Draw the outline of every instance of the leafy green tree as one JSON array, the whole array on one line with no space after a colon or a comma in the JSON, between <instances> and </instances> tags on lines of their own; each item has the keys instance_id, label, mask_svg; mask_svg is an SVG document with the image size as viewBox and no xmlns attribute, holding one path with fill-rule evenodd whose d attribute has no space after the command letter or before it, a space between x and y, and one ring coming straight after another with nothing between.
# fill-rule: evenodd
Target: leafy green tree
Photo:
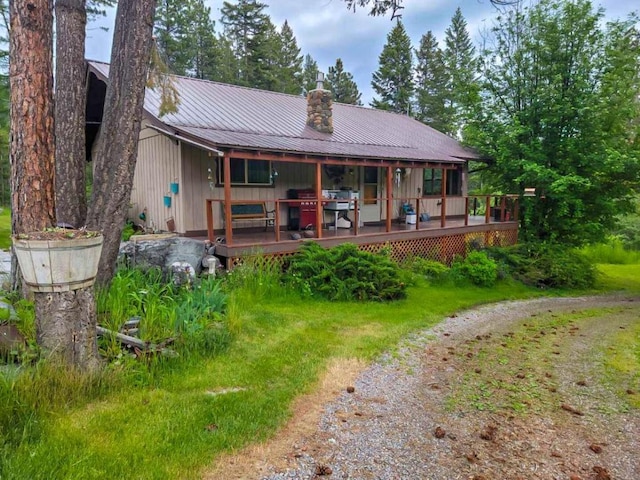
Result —
<instances>
[{"instance_id":1,"label":"leafy green tree","mask_svg":"<svg viewBox=\"0 0 640 480\"><path fill-rule=\"evenodd\" d=\"M344 71L343 61L339 57L336 61L335 66L329 67L326 79L325 88L331 91L335 102L357 105L362 105L361 99L361 95L351 73Z\"/></svg>"},{"instance_id":2,"label":"leafy green tree","mask_svg":"<svg viewBox=\"0 0 640 480\"><path fill-rule=\"evenodd\" d=\"M401 21L398 21L387 37L387 41L379 58L379 69L373 74L372 87L380 98L372 100L371 105L375 108L392 111L398 113L409 113L413 91L413 59L411 41Z\"/></svg>"},{"instance_id":3,"label":"leafy green tree","mask_svg":"<svg viewBox=\"0 0 640 480\"><path fill-rule=\"evenodd\" d=\"M421 37L420 47L416 51L417 64L415 69L416 77L415 93L416 97L416 107L414 111L414 116L423 123L427 124L440 131L449 134L453 131L451 123L451 111L446 104L448 80L443 58L443 54L433 33L429 31Z\"/></svg>"},{"instance_id":4,"label":"leafy green tree","mask_svg":"<svg viewBox=\"0 0 640 480\"><path fill-rule=\"evenodd\" d=\"M467 24L458 6L452 18L451 25L445 30L445 49L443 53L443 59L448 79L446 105L450 119L450 125L446 132L455 135L460 135L472 112L479 101L478 68L478 61L475 54L475 48L470 39L467 29Z\"/></svg>"},{"instance_id":5,"label":"leafy green tree","mask_svg":"<svg viewBox=\"0 0 640 480\"><path fill-rule=\"evenodd\" d=\"M302 93L306 95L310 91L316 88L317 73L318 74L319 70L317 62L308 54L304 56L304 61L302 77Z\"/></svg>"},{"instance_id":6,"label":"leafy green tree","mask_svg":"<svg viewBox=\"0 0 640 480\"><path fill-rule=\"evenodd\" d=\"M636 27L637 18L613 22L606 26L602 24L603 10L594 10L589 1L559 2L541 0L538 4L523 10L509 12L493 32L492 47L484 56L483 74L485 79L483 112L475 120L469 131L471 143L493 160L492 170L497 183L507 192L523 192L525 187L536 187L537 198L522 198L521 238L577 245L600 240L613 225L617 214L633 211L633 190L638 188L640 176L640 139L638 121L640 117L640 36Z\"/></svg>"}]
</instances>

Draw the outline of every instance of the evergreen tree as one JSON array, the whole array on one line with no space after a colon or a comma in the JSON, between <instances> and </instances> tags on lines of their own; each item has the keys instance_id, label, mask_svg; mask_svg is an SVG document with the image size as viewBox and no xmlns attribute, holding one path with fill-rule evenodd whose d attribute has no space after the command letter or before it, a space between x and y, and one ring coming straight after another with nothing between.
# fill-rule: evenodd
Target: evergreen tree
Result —
<instances>
[{"instance_id":1,"label":"evergreen tree","mask_svg":"<svg viewBox=\"0 0 640 480\"><path fill-rule=\"evenodd\" d=\"M230 42L235 56L238 62L238 69L234 83L241 85L257 87L257 84L265 83L264 72L260 72L261 81L256 81L256 71L259 67L258 63L263 62L269 64L271 60L271 54L265 58L261 58L256 52L264 53L265 49L270 50L274 45L265 46L261 45L267 40L272 44L275 30L268 16L263 12L267 5L254 0L239 0L235 5L225 1L221 10L221 21L224 26L224 33Z\"/></svg>"},{"instance_id":2,"label":"evergreen tree","mask_svg":"<svg viewBox=\"0 0 640 480\"><path fill-rule=\"evenodd\" d=\"M282 49L282 39L268 16L262 20L260 28L253 37L251 37L248 43L249 48L247 61L250 68L247 80L250 87L274 91L281 91L282 86L280 56Z\"/></svg>"},{"instance_id":3,"label":"evergreen tree","mask_svg":"<svg viewBox=\"0 0 640 480\"><path fill-rule=\"evenodd\" d=\"M317 75L319 72L317 62L308 54L304 56L304 61L302 77L302 92L305 96L309 91L316 89L317 79Z\"/></svg>"},{"instance_id":4,"label":"evergreen tree","mask_svg":"<svg viewBox=\"0 0 640 480\"><path fill-rule=\"evenodd\" d=\"M215 26L211 16L211 9L204 5L203 0L191 0L192 9L189 16L191 24L190 33L192 37L191 56L190 69L189 74L197 78L206 79L210 79L210 74L215 68L215 61L219 55L218 51L218 47L214 30Z\"/></svg>"},{"instance_id":5,"label":"evergreen tree","mask_svg":"<svg viewBox=\"0 0 640 480\"><path fill-rule=\"evenodd\" d=\"M416 70L416 107L414 114L417 119L444 133L452 134L451 113L446 104L448 80L443 58L443 54L432 32L428 31L421 39L420 47L416 52L417 63Z\"/></svg>"},{"instance_id":6,"label":"evergreen tree","mask_svg":"<svg viewBox=\"0 0 640 480\"><path fill-rule=\"evenodd\" d=\"M299 94L302 88L302 66L303 58L300 53L300 49L297 44L297 41L286 19L280 31L280 42L281 50L279 56L278 63L279 70L278 75L280 82L277 91L292 94Z\"/></svg>"},{"instance_id":7,"label":"evergreen tree","mask_svg":"<svg viewBox=\"0 0 640 480\"><path fill-rule=\"evenodd\" d=\"M640 38L634 18L602 26L602 11L595 11L588 0L558 3L551 0L542 0L532 8L511 12L494 31L491 49L484 58L483 74L486 80L483 109L469 129L471 143L494 161L491 167L497 185L507 192L523 192L525 187L535 187L539 197L522 199L521 238L578 245L593 241L600 241L613 225L617 215L633 209L632 197L640 182L640 101Z\"/></svg>"},{"instance_id":8,"label":"evergreen tree","mask_svg":"<svg viewBox=\"0 0 640 480\"><path fill-rule=\"evenodd\" d=\"M214 24L210 16L210 8L205 6L203 0L158 0L154 28L158 49L171 72L180 75L188 75L203 78L207 70L211 68L210 58L214 56L216 45L214 30Z\"/></svg>"},{"instance_id":9,"label":"evergreen tree","mask_svg":"<svg viewBox=\"0 0 640 480\"><path fill-rule=\"evenodd\" d=\"M238 60L235 55L231 41L225 36L221 34L216 39L216 45L207 58L208 62L204 71L203 78L224 83L228 83L232 84L237 83L238 73L239 68L238 64Z\"/></svg>"},{"instance_id":10,"label":"evergreen tree","mask_svg":"<svg viewBox=\"0 0 640 480\"><path fill-rule=\"evenodd\" d=\"M469 37L466 21L463 16L459 6L452 17L451 24L445 31L445 39L444 62L449 80L448 87L449 94L446 103L451 119L451 126L448 133L461 136L462 130L479 99L478 95L479 89L477 78L478 61L475 55L475 49Z\"/></svg>"},{"instance_id":11,"label":"evergreen tree","mask_svg":"<svg viewBox=\"0 0 640 480\"><path fill-rule=\"evenodd\" d=\"M413 95L413 80L412 76L413 66L412 49L410 39L401 21L398 21L387 37L387 41L379 58L379 69L373 74L372 87L380 98L372 101L371 105L375 108L393 111L399 113L408 113Z\"/></svg>"},{"instance_id":12,"label":"evergreen tree","mask_svg":"<svg viewBox=\"0 0 640 480\"><path fill-rule=\"evenodd\" d=\"M361 99L361 95L351 73L344 71L342 59L337 58L335 66L329 67L328 74L326 78L325 87L332 92L333 97L333 101L347 104L362 105Z\"/></svg>"}]
</instances>

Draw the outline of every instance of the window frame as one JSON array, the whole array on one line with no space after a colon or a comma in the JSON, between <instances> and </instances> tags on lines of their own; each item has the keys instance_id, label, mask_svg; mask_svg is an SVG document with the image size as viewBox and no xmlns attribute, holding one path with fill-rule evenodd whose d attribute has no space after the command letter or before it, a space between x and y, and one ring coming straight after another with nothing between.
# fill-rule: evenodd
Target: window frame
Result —
<instances>
[{"instance_id":1,"label":"window frame","mask_svg":"<svg viewBox=\"0 0 640 480\"><path fill-rule=\"evenodd\" d=\"M235 187L274 187L274 179L271 173L273 170L272 165L272 161L268 160L261 160L242 158L230 158L231 170L232 176L234 172L233 163L236 162L244 162L244 181L240 182L231 180L230 186ZM261 182L249 182L250 172L249 167L251 162L259 162L267 165L267 172L269 172L269 180L267 183ZM224 186L224 162L219 160L217 169L218 181L217 186Z\"/></svg>"},{"instance_id":2,"label":"window frame","mask_svg":"<svg viewBox=\"0 0 640 480\"><path fill-rule=\"evenodd\" d=\"M423 172L422 197L442 197L442 168L424 168ZM462 176L463 172L461 167L453 169L447 169L446 196L456 197L457 196L462 196ZM427 173L431 171L431 178L427 178ZM430 188L427 188L428 181L431 185ZM439 185L435 183L439 181Z\"/></svg>"}]
</instances>

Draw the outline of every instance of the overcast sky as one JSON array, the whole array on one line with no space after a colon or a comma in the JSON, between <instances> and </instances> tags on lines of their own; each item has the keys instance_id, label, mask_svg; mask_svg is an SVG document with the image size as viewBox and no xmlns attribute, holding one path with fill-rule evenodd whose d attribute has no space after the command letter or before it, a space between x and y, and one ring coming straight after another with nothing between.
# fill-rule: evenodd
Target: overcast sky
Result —
<instances>
[{"instance_id":1,"label":"overcast sky","mask_svg":"<svg viewBox=\"0 0 640 480\"><path fill-rule=\"evenodd\" d=\"M372 98L371 80L373 72L377 70L379 56L386 41L386 37L394 24L389 17L369 17L365 9L357 9L355 13L348 10L343 0L262 0L268 5L267 12L276 26L281 26L285 19L289 22L303 55L309 53L318 63L320 69L326 73L329 66L334 65L337 58L342 58L345 69L353 74L362 96L363 104L368 105ZM488 0L405 0L402 14L405 27L411 38L413 47L417 48L423 34L431 30L443 48L444 34L457 7L460 6L468 25L468 30L473 40L477 43L481 37L481 30L491 28L497 12ZM89 25L86 54L89 59L109 61L111 39L114 14L111 10L106 17ZM624 18L632 11L638 9L637 2L628 0L602 0L593 4L604 6L607 18ZM219 19L222 0L204 0L211 8L218 32L222 28ZM97 27L108 27L110 32L104 32Z\"/></svg>"}]
</instances>

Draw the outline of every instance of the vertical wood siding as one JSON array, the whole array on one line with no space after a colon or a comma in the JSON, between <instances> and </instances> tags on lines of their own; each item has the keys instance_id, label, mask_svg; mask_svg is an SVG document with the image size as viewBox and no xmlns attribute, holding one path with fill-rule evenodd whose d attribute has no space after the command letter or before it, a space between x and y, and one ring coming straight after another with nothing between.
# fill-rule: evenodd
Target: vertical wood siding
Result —
<instances>
[{"instance_id":1,"label":"vertical wood siding","mask_svg":"<svg viewBox=\"0 0 640 480\"><path fill-rule=\"evenodd\" d=\"M140 135L138 155L133 187L131 194L129 217L134 223L139 224L144 223L139 219L139 215L146 207L146 226L159 230L167 230L167 221L171 216L175 219L177 232L183 232L184 216L183 185L180 168L180 149L176 142L164 135L143 125ZM179 194L170 193L170 183L177 179L179 186ZM164 195L171 197L171 208L164 207Z\"/></svg>"}]
</instances>

